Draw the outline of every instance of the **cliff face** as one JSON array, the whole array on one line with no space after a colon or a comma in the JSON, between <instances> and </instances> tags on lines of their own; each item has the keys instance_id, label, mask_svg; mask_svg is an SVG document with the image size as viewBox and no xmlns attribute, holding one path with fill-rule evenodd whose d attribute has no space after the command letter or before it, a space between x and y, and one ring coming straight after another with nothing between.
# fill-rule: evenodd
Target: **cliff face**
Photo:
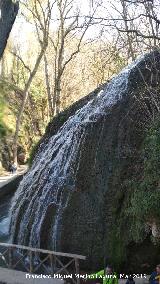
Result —
<instances>
[{"instance_id":1,"label":"cliff face","mask_svg":"<svg viewBox=\"0 0 160 284\"><path fill-rule=\"evenodd\" d=\"M8 37L15 19L18 12L18 2L14 3L10 0L0 0L0 59L2 55L6 45Z\"/></svg>"},{"instance_id":2,"label":"cliff face","mask_svg":"<svg viewBox=\"0 0 160 284\"><path fill-rule=\"evenodd\" d=\"M55 249L63 251L82 254L87 256L85 268L95 269L102 265L105 256L117 266L125 266L126 260L130 259L132 268L140 268L143 263L149 262L153 263L160 246L154 247L150 240L151 228L147 230L137 227L139 238L136 246L132 228L136 218L128 213L131 203L132 191L130 183L135 177L137 181L142 179L144 158L142 154L142 148L146 135L146 131L150 126L159 109L160 75L160 54L158 50L146 55L124 70L116 77L82 100L72 106L53 120L49 125L44 136L39 145L32 167L21 183L13 201L11 227L12 241L20 244ZM142 248L147 248L144 254ZM144 218L144 227L146 222Z\"/></svg>"}]
</instances>

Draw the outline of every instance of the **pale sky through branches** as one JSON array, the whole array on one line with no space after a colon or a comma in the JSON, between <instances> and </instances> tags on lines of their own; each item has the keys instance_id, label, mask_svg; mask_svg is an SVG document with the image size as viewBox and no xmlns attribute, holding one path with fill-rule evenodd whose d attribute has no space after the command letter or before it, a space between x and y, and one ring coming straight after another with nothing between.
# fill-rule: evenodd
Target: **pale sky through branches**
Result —
<instances>
[{"instance_id":1,"label":"pale sky through branches","mask_svg":"<svg viewBox=\"0 0 160 284\"><path fill-rule=\"evenodd\" d=\"M80 11L80 15L82 16L86 16L90 15L98 4L99 2L99 5L94 15L96 19L97 17L97 22L94 26L89 29L86 35L86 38L92 39L98 37L102 30L102 26L99 20L98 19L100 17L106 17L113 13L112 8L113 0L109 1L105 0L101 1L83 0L78 0L76 1L75 2L75 12L77 8L77 6ZM23 49L28 48L27 43L27 39L31 34L34 30L34 26L31 24L26 22L22 14L22 9L20 9L19 14L14 25L11 35L12 40L19 46L23 46ZM51 27L54 31L54 25L56 28L56 14L55 10L54 10L52 18L53 18L52 25L51 23ZM114 5L117 5L119 6L118 2L114 1ZM108 34L109 39L111 38L111 34ZM113 12L116 13L116 11Z\"/></svg>"}]
</instances>

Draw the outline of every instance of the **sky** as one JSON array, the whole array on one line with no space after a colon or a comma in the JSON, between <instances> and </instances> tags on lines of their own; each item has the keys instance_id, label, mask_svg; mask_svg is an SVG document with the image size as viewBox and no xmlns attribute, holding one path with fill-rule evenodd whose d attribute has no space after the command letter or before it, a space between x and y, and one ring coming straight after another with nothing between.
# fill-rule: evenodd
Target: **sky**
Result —
<instances>
[{"instance_id":1,"label":"sky","mask_svg":"<svg viewBox=\"0 0 160 284\"><path fill-rule=\"evenodd\" d=\"M23 17L21 7L20 10L13 27L11 34L11 40L15 42L18 46L23 46L24 49L29 47L27 45L27 40L33 30L33 26L30 24L25 22ZM91 7L94 8L97 4L97 0L75 0L76 5L79 7L82 15L88 15L92 4L95 4ZM103 1L102 6L100 6L97 10L96 16L99 17L103 16L105 17L108 12L108 11L112 13L112 9L111 7L113 0L107 1L109 0L100 0L98 1ZM89 30L86 36L89 38L94 38L98 37L99 34L102 27L99 25L95 25L94 27ZM114 4L116 1L118 0L114 0ZM55 15L53 15L53 18L55 18Z\"/></svg>"}]
</instances>

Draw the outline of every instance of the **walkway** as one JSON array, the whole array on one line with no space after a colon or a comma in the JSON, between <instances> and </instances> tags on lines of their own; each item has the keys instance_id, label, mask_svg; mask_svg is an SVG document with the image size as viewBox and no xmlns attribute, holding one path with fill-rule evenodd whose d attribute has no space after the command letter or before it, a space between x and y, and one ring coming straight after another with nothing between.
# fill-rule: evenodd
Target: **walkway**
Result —
<instances>
[{"instance_id":1,"label":"walkway","mask_svg":"<svg viewBox=\"0 0 160 284\"><path fill-rule=\"evenodd\" d=\"M17 172L15 174L11 174L7 172L6 171L6 175L2 176L0 176L0 188L4 187L6 185L17 178L18 177L22 175L27 172L28 167L26 165L24 166L19 167Z\"/></svg>"},{"instance_id":2,"label":"walkway","mask_svg":"<svg viewBox=\"0 0 160 284\"><path fill-rule=\"evenodd\" d=\"M41 249L24 246L20 245L5 243L0 243L1 252L0 255L2 261L3 259L3 263L8 270L2 270L2 275L5 276L5 272L7 272L11 280L17 281L16 277L19 277L19 270L27 272L22 274L21 275L21 280L23 276L23 281L33 281L30 283L38 283L34 281L42 279L44 283L51 283L50 280L55 282L55 284L62 283L61 275L65 275L74 284L80 284L80 278L75 276L80 274L80 269L79 265L81 260L85 260L86 258L85 256L74 254L60 252ZM34 275L42 275L41 278L34 278L33 279ZM50 279L43 277L43 275L50 275ZM0 273L0 283L4 281L1 277L1 270ZM16 282L3 282L6 283L18 283ZM58 277L55 280L54 276ZM20 283L27 283L25 282L17 282ZM15 271L17 269L17 276ZM73 271L73 275L71 272L69 271ZM26 273L28 277L26 279ZM29 274L31 276L29 279Z\"/></svg>"},{"instance_id":3,"label":"walkway","mask_svg":"<svg viewBox=\"0 0 160 284\"><path fill-rule=\"evenodd\" d=\"M25 273L20 271L12 270L4 268L0 268L0 284L2 283L5 284L36 284L40 283L47 284L63 284L64 282L64 281L56 279L50 278L52 279L45 278L29 278L29 275L32 276L29 274ZM42 277L41 274L40 276Z\"/></svg>"}]
</instances>

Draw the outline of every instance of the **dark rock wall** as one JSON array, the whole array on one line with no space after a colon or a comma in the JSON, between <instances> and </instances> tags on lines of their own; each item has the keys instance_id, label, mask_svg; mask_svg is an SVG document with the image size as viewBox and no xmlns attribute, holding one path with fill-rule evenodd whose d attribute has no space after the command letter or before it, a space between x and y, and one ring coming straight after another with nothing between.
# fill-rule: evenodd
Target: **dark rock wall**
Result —
<instances>
[{"instance_id":1,"label":"dark rock wall","mask_svg":"<svg viewBox=\"0 0 160 284\"><path fill-rule=\"evenodd\" d=\"M15 19L18 12L18 2L14 3L10 0L0 0L0 59L2 55L6 45L8 37Z\"/></svg>"},{"instance_id":2,"label":"dark rock wall","mask_svg":"<svg viewBox=\"0 0 160 284\"><path fill-rule=\"evenodd\" d=\"M147 247L144 242L138 246L131 244L135 249L122 250L119 257L116 262L119 246L110 240L118 232L113 229L115 223L118 227L118 220L121 213L125 211L126 205L130 197L130 193L125 185L125 180L131 180L135 176L141 175L141 155L142 145L147 127L152 123L149 116L148 110L151 114L156 111L155 107L152 103L150 90L155 88L156 92L160 82L159 79L160 61L159 53L155 53L146 61L142 61L139 65L139 71L136 69L131 72L128 91L132 94L126 97L112 109L111 113L107 119L88 126L88 135L83 148L79 170L77 174L77 191L72 196L72 198L63 216L61 239L61 249L64 251L83 254L88 256L88 260L85 266L91 270L102 267L104 262L104 258L108 259L120 268L124 268L128 269L129 265L125 264L129 259L133 259L131 265L135 271L142 271L141 265L149 260L157 260L157 253L160 249L149 242L151 248L152 254L141 256L143 246ZM120 246L126 245L130 241L128 230L127 217L122 221L120 221L125 235L120 237ZM54 122L49 129L52 129Z\"/></svg>"},{"instance_id":3,"label":"dark rock wall","mask_svg":"<svg viewBox=\"0 0 160 284\"><path fill-rule=\"evenodd\" d=\"M152 122L153 117L157 115L157 108L160 104L159 96L160 92L160 55L159 51L155 51L150 54L144 56L133 68L131 65L129 75L127 88L122 99L115 104L106 111L106 116L101 116L85 125L85 139L83 140L80 148L79 163L76 174L76 188L72 194L67 207L63 213L61 225L59 229L59 245L57 249L62 251L82 254L87 256L87 260L84 268L90 270L101 268L103 266L104 258L106 258L118 268L127 268L127 262L131 258L134 269L140 270L144 262L148 262L148 254L141 259L142 250L145 239L137 246L133 243L130 234L131 223L127 220L126 208L129 203L131 194L129 188L125 182L134 178L142 175L141 167L142 161L141 151L147 128L149 127ZM97 95L98 91L95 91L89 96L73 105L66 111L62 113L51 122L48 127L45 135L38 146L36 156L40 156L50 137L55 135L59 129L76 110L80 108L89 101L92 97ZM40 228L40 232L41 247L46 248L52 248L50 233L55 212L54 207L50 205L46 214L46 218ZM22 203L21 210L18 215L18 221L14 220L16 224L13 238L16 240L19 233L19 226L22 217L30 201L26 198ZM159 250L159 246L156 247L149 241L153 255L152 254L152 261ZM41 186L41 179L34 184L33 193L35 196L35 187ZM32 217L29 224L31 228L34 221ZM23 192L23 187L21 183L21 195ZM27 234L25 242L30 238ZM67 189L62 192L67 195ZM33 208L34 213L36 217L36 209ZM18 197L16 202L21 202ZM104 86L100 87L103 91Z\"/></svg>"}]
</instances>

